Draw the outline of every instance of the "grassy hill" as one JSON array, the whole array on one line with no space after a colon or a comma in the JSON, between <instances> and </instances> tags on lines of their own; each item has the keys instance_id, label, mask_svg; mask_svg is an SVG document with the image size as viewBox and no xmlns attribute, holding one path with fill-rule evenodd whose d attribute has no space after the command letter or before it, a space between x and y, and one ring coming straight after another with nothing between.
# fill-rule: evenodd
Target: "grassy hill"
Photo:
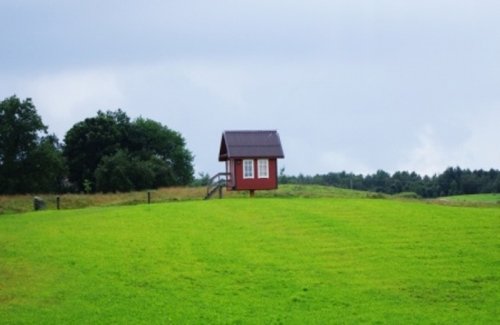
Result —
<instances>
[{"instance_id":1,"label":"grassy hill","mask_svg":"<svg viewBox=\"0 0 500 325\"><path fill-rule=\"evenodd\" d=\"M0 195L0 214L26 212L33 210L33 197L36 195L40 196L46 203L47 209L56 210L56 197L60 196L60 209L70 209L92 207L105 206L133 205L147 202L147 191L141 192L115 193L101 194L103 193L91 194L62 194L64 195L48 194L18 195ZM172 201L201 199L207 190L201 187L175 187L173 188L164 188L151 191L151 196L152 202L165 202Z\"/></svg>"},{"instance_id":2,"label":"grassy hill","mask_svg":"<svg viewBox=\"0 0 500 325\"><path fill-rule=\"evenodd\" d=\"M139 192L102 194L66 194L60 195L60 209L70 209L90 207L105 206L133 205L147 202L147 191ZM313 185L291 185L288 184L280 186L278 190L268 191L256 191L256 197L317 197L334 197L338 198L357 197L369 197L375 195L368 192L354 191L332 187ZM206 193L206 187L175 187L173 188L164 188L150 191L152 203L192 200L202 200ZM0 214L26 212L33 210L33 197L36 195L24 195L0 196ZM46 203L48 209L56 210L56 197L59 195L51 194L42 194L38 196L43 198ZM224 198L237 198L248 197L248 191L238 192L228 192L224 191Z\"/></svg>"},{"instance_id":3,"label":"grassy hill","mask_svg":"<svg viewBox=\"0 0 500 325\"><path fill-rule=\"evenodd\" d=\"M498 305L500 301L500 207L454 207L407 201L329 198L266 198L176 202L161 204L51 211L0 216L0 319L5 323L265 323L495 323L498 319Z\"/></svg>"},{"instance_id":4,"label":"grassy hill","mask_svg":"<svg viewBox=\"0 0 500 325\"><path fill-rule=\"evenodd\" d=\"M481 194L461 195L445 197L441 198L441 200L458 203L477 203L496 204L500 204L500 193L491 193L487 194Z\"/></svg>"}]
</instances>

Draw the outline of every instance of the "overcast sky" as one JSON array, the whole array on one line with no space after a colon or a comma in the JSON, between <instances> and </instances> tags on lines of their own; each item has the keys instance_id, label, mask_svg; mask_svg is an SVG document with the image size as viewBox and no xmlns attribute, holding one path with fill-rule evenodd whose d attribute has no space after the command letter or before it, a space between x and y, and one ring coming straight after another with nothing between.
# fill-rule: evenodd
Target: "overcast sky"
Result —
<instances>
[{"instance_id":1,"label":"overcast sky","mask_svg":"<svg viewBox=\"0 0 500 325\"><path fill-rule=\"evenodd\" d=\"M280 133L286 158L279 163L289 174L311 174L344 171L370 174L381 168L387 171L408 170L430 175L441 172L448 166L476 169L500 168L500 1L496 0L302 0L281 1L263 0L216 1L196 0L168 1L91 0L81 1L55 0L0 0L0 100L15 94L21 98L31 97L49 131L61 139L74 123L95 115L97 111L122 109L132 118L140 116L153 119L181 133L195 156L195 171L213 173L224 170L217 160L221 134L225 130L254 129L276 129Z\"/></svg>"}]
</instances>

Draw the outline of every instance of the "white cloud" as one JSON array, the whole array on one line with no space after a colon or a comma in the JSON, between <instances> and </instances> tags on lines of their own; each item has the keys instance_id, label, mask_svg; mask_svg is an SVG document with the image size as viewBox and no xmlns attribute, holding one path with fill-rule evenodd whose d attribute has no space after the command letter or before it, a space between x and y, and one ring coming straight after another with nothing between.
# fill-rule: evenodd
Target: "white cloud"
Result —
<instances>
[{"instance_id":1,"label":"white cloud","mask_svg":"<svg viewBox=\"0 0 500 325\"><path fill-rule=\"evenodd\" d=\"M323 173L344 171L364 174L368 174L373 172L373 170L360 161L356 160L341 152L329 151L325 151L320 154L318 158L318 165L315 167Z\"/></svg>"},{"instance_id":2,"label":"white cloud","mask_svg":"<svg viewBox=\"0 0 500 325\"><path fill-rule=\"evenodd\" d=\"M226 105L230 107L233 112L248 109L248 102L245 98L244 90L248 89L250 81L248 72L240 66L236 66L227 62L224 64L215 64L207 62L198 62L187 64L183 69L185 74L189 79L194 87L203 89Z\"/></svg>"},{"instance_id":3,"label":"white cloud","mask_svg":"<svg viewBox=\"0 0 500 325\"><path fill-rule=\"evenodd\" d=\"M499 124L500 118L500 102L492 105L488 111L475 115L465 126L469 132L469 136L464 142L460 148L459 153L456 158L457 164L464 168L479 169L500 168L500 144L499 146L500 132ZM479 109L477 113L481 113Z\"/></svg>"},{"instance_id":4,"label":"white cloud","mask_svg":"<svg viewBox=\"0 0 500 325\"><path fill-rule=\"evenodd\" d=\"M446 150L437 141L433 128L429 125L425 125L418 135L418 142L417 146L411 149L408 154L405 162L401 166L398 170L414 171L423 175L431 175L442 172L446 167Z\"/></svg>"},{"instance_id":5,"label":"white cloud","mask_svg":"<svg viewBox=\"0 0 500 325\"><path fill-rule=\"evenodd\" d=\"M458 166L462 168L479 169L500 168L500 148L498 144L500 137L500 129L497 124L500 119L500 103L496 103L488 109L477 108L474 114L464 114L463 119L459 120L463 134L445 134L454 128L446 125L446 121L436 124L441 128L440 133L436 132L435 127L428 124L422 127L418 135L417 145L408 151L405 161L399 166L399 170L406 170L415 171L421 174L431 175L442 172L448 167Z\"/></svg>"},{"instance_id":6,"label":"white cloud","mask_svg":"<svg viewBox=\"0 0 500 325\"><path fill-rule=\"evenodd\" d=\"M115 75L109 71L101 70L82 70L78 71L69 71L53 74L48 74L20 82L19 86L23 93L32 98L35 105L45 124L49 125L49 131L55 133L62 139L64 135L73 124L82 120L88 117L94 116L99 109L104 110L118 108L120 103L124 101L124 95L120 89L118 81Z\"/></svg>"}]
</instances>

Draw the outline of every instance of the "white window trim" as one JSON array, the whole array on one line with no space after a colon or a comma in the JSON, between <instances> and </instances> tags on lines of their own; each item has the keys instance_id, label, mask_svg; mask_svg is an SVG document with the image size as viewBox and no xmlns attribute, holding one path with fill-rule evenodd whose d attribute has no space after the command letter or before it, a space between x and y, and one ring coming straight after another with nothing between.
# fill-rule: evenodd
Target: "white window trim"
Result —
<instances>
[{"instance_id":1,"label":"white window trim","mask_svg":"<svg viewBox=\"0 0 500 325\"><path fill-rule=\"evenodd\" d=\"M243 162L243 178L246 179L253 179L254 177L254 160L252 159L244 159ZM245 171L245 165L248 163L246 162L250 162L251 168L251 175L247 175Z\"/></svg>"},{"instance_id":2,"label":"white window trim","mask_svg":"<svg viewBox=\"0 0 500 325\"><path fill-rule=\"evenodd\" d=\"M258 159L258 164L257 162L258 169L257 167L258 174L258 178L269 178L269 159ZM265 169L265 173L261 173L264 171ZM261 163L266 163L262 165L261 164ZM263 167L262 169L260 168Z\"/></svg>"}]
</instances>

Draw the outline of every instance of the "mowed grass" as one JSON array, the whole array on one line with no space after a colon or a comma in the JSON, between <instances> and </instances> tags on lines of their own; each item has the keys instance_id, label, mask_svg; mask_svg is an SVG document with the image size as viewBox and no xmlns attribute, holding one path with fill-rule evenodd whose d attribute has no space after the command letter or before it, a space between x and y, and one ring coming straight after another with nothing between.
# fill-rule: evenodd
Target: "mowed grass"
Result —
<instances>
[{"instance_id":1,"label":"mowed grass","mask_svg":"<svg viewBox=\"0 0 500 325\"><path fill-rule=\"evenodd\" d=\"M169 323L180 324L226 323L293 324L316 323L468 323L489 324L498 323L500 296L500 208L453 207L393 200L306 198L269 198L239 199L227 200L191 201L160 204L42 212L0 216L0 322L5 324L18 323Z\"/></svg>"}]
</instances>

